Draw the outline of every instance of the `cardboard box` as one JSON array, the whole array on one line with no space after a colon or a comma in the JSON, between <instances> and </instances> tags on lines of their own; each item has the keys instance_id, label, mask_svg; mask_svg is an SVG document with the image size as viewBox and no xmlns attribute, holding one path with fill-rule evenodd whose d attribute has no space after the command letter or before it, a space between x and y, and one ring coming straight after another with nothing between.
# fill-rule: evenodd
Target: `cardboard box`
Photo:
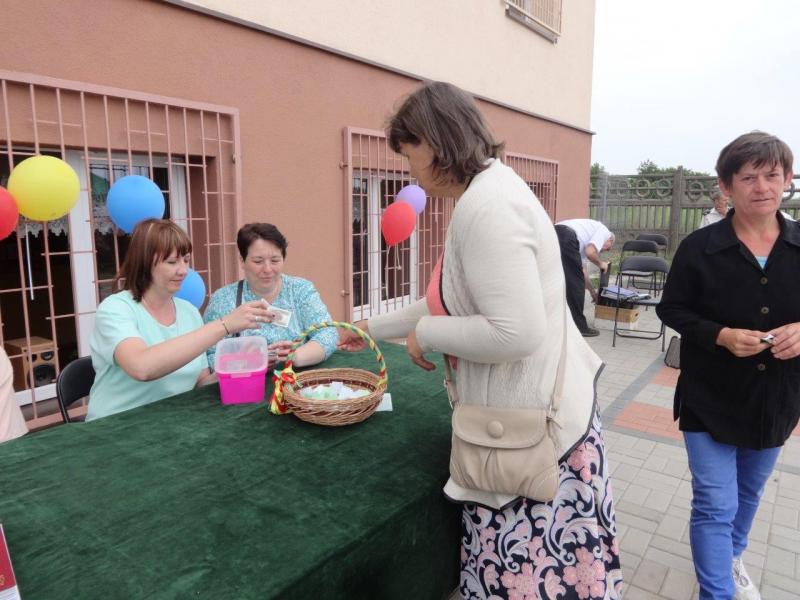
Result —
<instances>
[{"instance_id":1,"label":"cardboard box","mask_svg":"<svg viewBox=\"0 0 800 600\"><path fill-rule=\"evenodd\" d=\"M595 305L595 318L598 319L614 320L616 311L616 307L603 305ZM638 320L639 316L639 309L637 308L629 309L621 308L617 317L618 322L630 323Z\"/></svg>"}]
</instances>

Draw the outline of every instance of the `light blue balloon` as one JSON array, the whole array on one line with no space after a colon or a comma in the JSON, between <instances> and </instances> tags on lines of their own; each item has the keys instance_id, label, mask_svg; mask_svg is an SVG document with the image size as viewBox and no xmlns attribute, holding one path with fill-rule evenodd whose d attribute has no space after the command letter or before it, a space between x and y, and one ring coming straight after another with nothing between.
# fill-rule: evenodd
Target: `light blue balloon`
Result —
<instances>
[{"instance_id":1,"label":"light blue balloon","mask_svg":"<svg viewBox=\"0 0 800 600\"><path fill-rule=\"evenodd\" d=\"M162 218L165 211L165 202L163 194L156 184L146 177L138 175L129 175L117 180L111 187L107 195L107 205L109 216L117 227L130 234L140 221L150 218Z\"/></svg>"},{"instance_id":2,"label":"light blue balloon","mask_svg":"<svg viewBox=\"0 0 800 600\"><path fill-rule=\"evenodd\" d=\"M202 277L194 270L190 268L178 291L175 296L183 299L189 302L199 309L205 300L206 292L205 284Z\"/></svg>"}]
</instances>

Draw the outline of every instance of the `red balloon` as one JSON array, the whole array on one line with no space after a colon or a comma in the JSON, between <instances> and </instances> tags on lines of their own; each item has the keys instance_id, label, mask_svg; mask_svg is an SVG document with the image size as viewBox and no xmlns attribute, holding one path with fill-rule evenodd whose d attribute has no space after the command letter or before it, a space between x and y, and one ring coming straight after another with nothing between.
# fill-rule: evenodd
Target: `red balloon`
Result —
<instances>
[{"instance_id":1,"label":"red balloon","mask_svg":"<svg viewBox=\"0 0 800 600\"><path fill-rule=\"evenodd\" d=\"M4 188L0 187L0 240L4 239L16 230L19 217L19 212L17 203L11 194Z\"/></svg>"},{"instance_id":2,"label":"red balloon","mask_svg":"<svg viewBox=\"0 0 800 600\"><path fill-rule=\"evenodd\" d=\"M413 207L409 204L405 202L394 202L386 208L382 216L381 227L384 239L389 246L402 242L410 236L414 229L416 224L416 214Z\"/></svg>"}]
</instances>

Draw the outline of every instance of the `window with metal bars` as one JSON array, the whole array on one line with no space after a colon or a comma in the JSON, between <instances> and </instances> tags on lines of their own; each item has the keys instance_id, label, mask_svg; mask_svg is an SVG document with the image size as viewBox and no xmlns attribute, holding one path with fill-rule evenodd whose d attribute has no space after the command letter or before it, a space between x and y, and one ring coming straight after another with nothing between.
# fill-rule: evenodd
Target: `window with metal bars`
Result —
<instances>
[{"instance_id":1,"label":"window with metal bars","mask_svg":"<svg viewBox=\"0 0 800 600\"><path fill-rule=\"evenodd\" d=\"M15 164L34 154L50 154L68 162L78 174L81 186L79 201L66 217L46 224L21 218L16 234L0 242L0 339L11 359L15 374L14 385L19 404L31 404L32 427L44 426L57 417L43 415L38 403L55 395L53 382L60 368L78 356L87 356L96 307L112 291L111 282L127 250L128 236L115 228L106 211L106 194L115 181L128 174L139 174L151 178L165 194L166 216L188 231L194 245L192 266L203 278L210 292L238 276L235 238L240 222L239 168L234 158L238 151L238 111L230 108L26 74L0 71L0 185L4 185Z\"/></svg>"},{"instance_id":2,"label":"window with metal bars","mask_svg":"<svg viewBox=\"0 0 800 600\"><path fill-rule=\"evenodd\" d=\"M552 220L555 221L558 195L558 162L556 161L528 155L510 152L505 152L503 161L517 173L529 186L541 203Z\"/></svg>"}]
</instances>

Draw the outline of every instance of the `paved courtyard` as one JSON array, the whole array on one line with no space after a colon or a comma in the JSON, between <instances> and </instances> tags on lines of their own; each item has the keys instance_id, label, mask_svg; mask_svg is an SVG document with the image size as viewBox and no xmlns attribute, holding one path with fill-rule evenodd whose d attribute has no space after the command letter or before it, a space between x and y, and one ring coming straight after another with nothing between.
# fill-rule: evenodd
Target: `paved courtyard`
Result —
<instances>
[{"instance_id":1,"label":"paved courtyard","mask_svg":"<svg viewBox=\"0 0 800 600\"><path fill-rule=\"evenodd\" d=\"M606 364L598 389L617 512L626 600L670 599L687 600L697 598L697 587L692 565L688 533L691 492L689 471L681 436L672 418L672 400L678 371L664 365L660 342L618 338L616 348L612 348L611 323L598 320L595 325L601 330L600 337L587 339ZM776 470L767 486L744 556L748 572L758 585L765 600L797 599L800 595L800 529L798 519L800 504L800 431L796 430L781 453ZM652 309L641 314L637 327L641 329L657 329L658 321ZM586 315L594 314L587 302Z\"/></svg>"}]
</instances>

